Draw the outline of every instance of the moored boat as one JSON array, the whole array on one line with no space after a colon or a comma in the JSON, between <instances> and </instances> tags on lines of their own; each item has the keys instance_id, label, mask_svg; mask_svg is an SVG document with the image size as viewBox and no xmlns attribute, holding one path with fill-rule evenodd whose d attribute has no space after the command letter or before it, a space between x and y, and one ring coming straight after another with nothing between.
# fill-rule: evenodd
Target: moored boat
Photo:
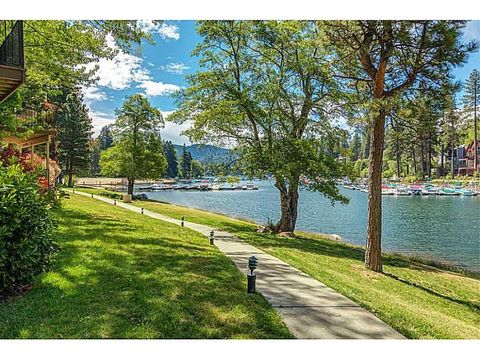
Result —
<instances>
[{"instance_id":1,"label":"moored boat","mask_svg":"<svg viewBox=\"0 0 480 359\"><path fill-rule=\"evenodd\" d=\"M246 185L242 186L242 189L245 190L258 190L258 186L256 186L252 183L247 183Z\"/></svg>"},{"instance_id":2,"label":"moored boat","mask_svg":"<svg viewBox=\"0 0 480 359\"><path fill-rule=\"evenodd\" d=\"M447 196L457 196L461 194L454 189L450 188L442 188L439 192L440 195Z\"/></svg>"}]
</instances>

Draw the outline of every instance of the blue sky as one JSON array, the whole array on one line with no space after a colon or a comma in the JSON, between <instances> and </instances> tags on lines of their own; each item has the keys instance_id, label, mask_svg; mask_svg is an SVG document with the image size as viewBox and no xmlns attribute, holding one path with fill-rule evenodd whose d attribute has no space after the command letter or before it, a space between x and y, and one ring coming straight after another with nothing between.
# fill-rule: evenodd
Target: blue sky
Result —
<instances>
[{"instance_id":1,"label":"blue sky","mask_svg":"<svg viewBox=\"0 0 480 359\"><path fill-rule=\"evenodd\" d=\"M142 53L138 56L120 52L114 60L100 60L98 73L99 83L84 90L86 103L89 106L96 136L104 125L113 123L115 109L120 107L125 97L132 94L140 92L146 94L153 105L161 110L166 116L175 109L175 103L171 96L172 92L181 87L186 86L185 75L195 72L198 68L197 59L190 55L195 46L202 38L195 31L195 21L167 21L162 24L154 24L150 21L142 21L140 25L152 33L156 45L144 44ZM188 139L179 133L189 125L177 125L166 121L165 129L161 132L163 138L179 144L189 143ZM467 63L462 67L455 69L454 74L457 80L465 80L474 68L480 68L480 52L471 55ZM480 21L470 21L465 29L464 34L464 40L468 41L480 38Z\"/></svg>"}]
</instances>

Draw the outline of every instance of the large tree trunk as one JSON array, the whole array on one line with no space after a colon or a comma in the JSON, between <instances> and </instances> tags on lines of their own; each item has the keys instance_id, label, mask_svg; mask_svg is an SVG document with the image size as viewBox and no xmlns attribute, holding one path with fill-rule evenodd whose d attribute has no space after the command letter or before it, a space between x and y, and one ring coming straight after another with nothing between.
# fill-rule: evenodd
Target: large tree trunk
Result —
<instances>
[{"instance_id":1,"label":"large tree trunk","mask_svg":"<svg viewBox=\"0 0 480 359\"><path fill-rule=\"evenodd\" d=\"M475 77L474 86L474 143L473 147L474 155L474 171L478 171L478 152L477 148L478 146L477 139L478 141L477 130L477 81Z\"/></svg>"},{"instance_id":2,"label":"large tree trunk","mask_svg":"<svg viewBox=\"0 0 480 359\"><path fill-rule=\"evenodd\" d=\"M422 170L422 179L425 179L426 175L426 169L425 152L425 148L424 143L422 138L420 148L420 154Z\"/></svg>"},{"instance_id":3,"label":"large tree trunk","mask_svg":"<svg viewBox=\"0 0 480 359\"><path fill-rule=\"evenodd\" d=\"M451 170L452 180L455 176L454 169L454 153L455 151L454 144L452 141L451 146Z\"/></svg>"},{"instance_id":4,"label":"large tree trunk","mask_svg":"<svg viewBox=\"0 0 480 359\"><path fill-rule=\"evenodd\" d=\"M396 140L396 162L397 178L400 178L401 176L401 159L400 146L398 138Z\"/></svg>"},{"instance_id":5,"label":"large tree trunk","mask_svg":"<svg viewBox=\"0 0 480 359\"><path fill-rule=\"evenodd\" d=\"M73 187L73 167L71 163L69 163L67 169L68 167L67 173L68 171L68 187Z\"/></svg>"},{"instance_id":6,"label":"large tree trunk","mask_svg":"<svg viewBox=\"0 0 480 359\"><path fill-rule=\"evenodd\" d=\"M127 193L133 196L134 188L134 181L136 181L132 178L128 178L128 186Z\"/></svg>"},{"instance_id":7,"label":"large tree trunk","mask_svg":"<svg viewBox=\"0 0 480 359\"><path fill-rule=\"evenodd\" d=\"M445 174L445 165L444 161L445 157L445 150L444 145L442 142L441 153L441 157L440 172L440 176L442 176L442 178Z\"/></svg>"},{"instance_id":8,"label":"large tree trunk","mask_svg":"<svg viewBox=\"0 0 480 359\"><path fill-rule=\"evenodd\" d=\"M432 145L431 140L429 140L428 145L428 154L427 169L428 177L431 178L432 176Z\"/></svg>"},{"instance_id":9,"label":"large tree trunk","mask_svg":"<svg viewBox=\"0 0 480 359\"><path fill-rule=\"evenodd\" d=\"M367 268L377 272L382 272L381 245L382 208L381 188L382 182L382 163L384 139L384 128L386 113L381 111L375 119L373 130L371 134L369 161L368 203L368 215L367 238L365 257L365 264Z\"/></svg>"},{"instance_id":10,"label":"large tree trunk","mask_svg":"<svg viewBox=\"0 0 480 359\"><path fill-rule=\"evenodd\" d=\"M413 175L416 175L417 171L417 166L415 150L415 146L413 144L412 146L412 152L413 168Z\"/></svg>"},{"instance_id":11,"label":"large tree trunk","mask_svg":"<svg viewBox=\"0 0 480 359\"><path fill-rule=\"evenodd\" d=\"M299 181L298 176L294 178L287 184L285 182L282 178L276 178L275 186L279 189L280 195L281 212L281 216L279 221L276 226L276 232L289 232L293 233L295 229L297 219L298 209L298 201L299 197L298 190Z\"/></svg>"}]
</instances>

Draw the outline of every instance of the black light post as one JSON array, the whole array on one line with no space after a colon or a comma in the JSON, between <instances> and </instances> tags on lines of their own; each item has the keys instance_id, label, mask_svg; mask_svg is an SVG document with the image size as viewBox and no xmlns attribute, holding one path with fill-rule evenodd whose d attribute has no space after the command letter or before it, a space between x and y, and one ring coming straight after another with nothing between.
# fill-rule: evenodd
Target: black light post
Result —
<instances>
[{"instance_id":1,"label":"black light post","mask_svg":"<svg viewBox=\"0 0 480 359\"><path fill-rule=\"evenodd\" d=\"M75 194L75 190L76 189L72 188L73 194Z\"/></svg>"},{"instance_id":2,"label":"black light post","mask_svg":"<svg viewBox=\"0 0 480 359\"><path fill-rule=\"evenodd\" d=\"M112 204L116 205L116 199L114 199L114 203Z\"/></svg>"},{"instance_id":3,"label":"black light post","mask_svg":"<svg viewBox=\"0 0 480 359\"><path fill-rule=\"evenodd\" d=\"M210 233L210 245L214 245L214 232L213 229Z\"/></svg>"},{"instance_id":4,"label":"black light post","mask_svg":"<svg viewBox=\"0 0 480 359\"><path fill-rule=\"evenodd\" d=\"M256 275L253 271L257 268L258 262L257 258L254 256L249 257L248 266L249 270L250 268L250 272L251 273L247 274L247 293L251 294L255 293L256 281Z\"/></svg>"},{"instance_id":5,"label":"black light post","mask_svg":"<svg viewBox=\"0 0 480 359\"><path fill-rule=\"evenodd\" d=\"M93 192L91 195L91 198L93 198Z\"/></svg>"},{"instance_id":6,"label":"black light post","mask_svg":"<svg viewBox=\"0 0 480 359\"><path fill-rule=\"evenodd\" d=\"M142 206L141 210L141 214L144 214L144 208Z\"/></svg>"},{"instance_id":7,"label":"black light post","mask_svg":"<svg viewBox=\"0 0 480 359\"><path fill-rule=\"evenodd\" d=\"M184 216L182 216L181 219L181 226L184 227Z\"/></svg>"}]
</instances>

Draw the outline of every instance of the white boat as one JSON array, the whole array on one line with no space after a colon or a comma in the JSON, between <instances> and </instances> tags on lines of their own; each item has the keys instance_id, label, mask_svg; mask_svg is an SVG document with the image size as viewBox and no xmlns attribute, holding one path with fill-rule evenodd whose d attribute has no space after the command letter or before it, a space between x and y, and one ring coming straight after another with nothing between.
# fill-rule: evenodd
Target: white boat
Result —
<instances>
[{"instance_id":1,"label":"white boat","mask_svg":"<svg viewBox=\"0 0 480 359\"><path fill-rule=\"evenodd\" d=\"M395 191L395 195L398 196L409 196L410 194L410 193L407 188L403 187L398 187L394 189Z\"/></svg>"},{"instance_id":2,"label":"white boat","mask_svg":"<svg viewBox=\"0 0 480 359\"><path fill-rule=\"evenodd\" d=\"M431 186L427 187L424 187L421 191L422 195L438 195L439 193L439 189L436 187Z\"/></svg>"},{"instance_id":3,"label":"white boat","mask_svg":"<svg viewBox=\"0 0 480 359\"><path fill-rule=\"evenodd\" d=\"M382 188L382 195L394 195L396 194L396 190L393 188ZM367 189L366 192L368 192Z\"/></svg>"},{"instance_id":4,"label":"white boat","mask_svg":"<svg viewBox=\"0 0 480 359\"><path fill-rule=\"evenodd\" d=\"M245 190L258 190L258 186L256 186L252 183L247 183L246 185L242 186L242 189Z\"/></svg>"},{"instance_id":5,"label":"white boat","mask_svg":"<svg viewBox=\"0 0 480 359\"><path fill-rule=\"evenodd\" d=\"M454 190L460 194L460 195L465 196L476 196L477 194L475 192L468 189L462 188L457 188Z\"/></svg>"},{"instance_id":6,"label":"white boat","mask_svg":"<svg viewBox=\"0 0 480 359\"><path fill-rule=\"evenodd\" d=\"M155 191L156 190L163 190L172 189L172 186L170 186L163 184L154 184L151 186L151 190Z\"/></svg>"}]
</instances>

